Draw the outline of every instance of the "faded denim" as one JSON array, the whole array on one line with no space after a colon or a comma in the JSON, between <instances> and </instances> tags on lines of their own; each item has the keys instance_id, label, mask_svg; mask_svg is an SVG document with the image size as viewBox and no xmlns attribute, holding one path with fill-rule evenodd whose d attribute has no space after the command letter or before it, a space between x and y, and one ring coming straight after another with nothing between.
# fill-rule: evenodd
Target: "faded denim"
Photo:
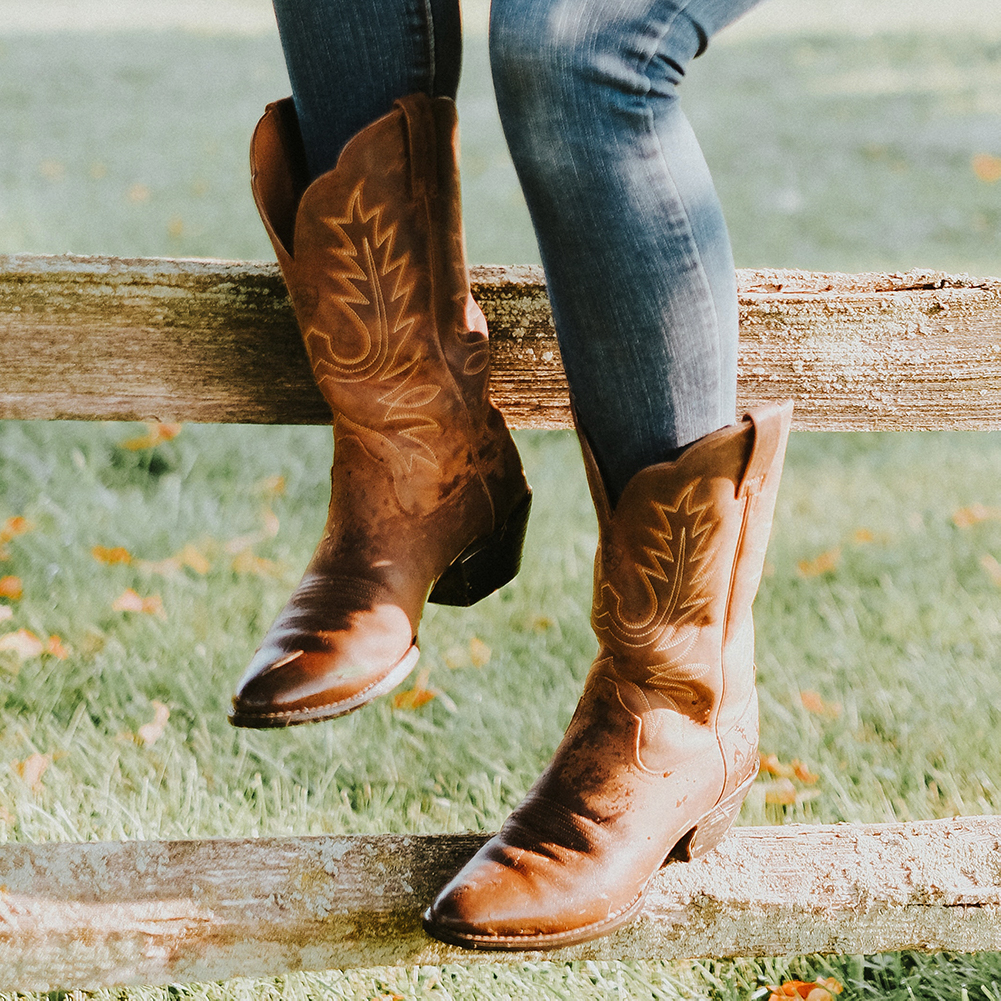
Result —
<instances>
[{"instance_id":1,"label":"faded denim","mask_svg":"<svg viewBox=\"0 0 1001 1001\"><path fill-rule=\"evenodd\" d=\"M725 223L703 155L678 102L677 88L691 59L701 53L714 33L758 2L750 0L492 0L490 46L492 73L504 130L536 230L567 375L581 425L587 433L613 498L638 469L674 456L678 449L735 419L737 304L733 261ZM297 108L314 174L330 167L349 136L390 108L395 97L417 90L455 96L461 47L457 4L450 0L274 0Z\"/></svg>"}]
</instances>

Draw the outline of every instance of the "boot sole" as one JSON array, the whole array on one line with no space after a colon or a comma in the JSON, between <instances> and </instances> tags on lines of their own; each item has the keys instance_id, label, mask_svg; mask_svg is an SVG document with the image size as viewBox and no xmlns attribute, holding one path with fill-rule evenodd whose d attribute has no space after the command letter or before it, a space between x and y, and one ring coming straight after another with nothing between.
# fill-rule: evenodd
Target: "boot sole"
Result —
<instances>
[{"instance_id":1,"label":"boot sole","mask_svg":"<svg viewBox=\"0 0 1001 1001\"><path fill-rule=\"evenodd\" d=\"M419 651L415 644L407 653L383 678L353 698L321 706L295 710L260 713L243 712L233 709L227 717L233 727L260 729L282 728L332 719L348 714L394 689L408 677L416 666L419 656Z\"/></svg>"},{"instance_id":2,"label":"boot sole","mask_svg":"<svg viewBox=\"0 0 1001 1001\"><path fill-rule=\"evenodd\" d=\"M519 571L532 500L530 488L505 520L492 534L469 545L449 566L436 581L428 597L428 602L451 606L468 607L497 590L515 577Z\"/></svg>"},{"instance_id":3,"label":"boot sole","mask_svg":"<svg viewBox=\"0 0 1001 1001\"><path fill-rule=\"evenodd\" d=\"M588 941L610 934L633 920L642 909L649 885L649 880L636 897L621 911L602 921L564 932L521 936L496 936L469 934L438 926L434 922L429 907L422 916L423 927L431 936L445 943L468 949L502 951L530 951L555 949ZM747 793L757 774L757 767L741 785L704 815L683 835L667 855L660 868L677 861L689 861L702 857L718 845L731 826Z\"/></svg>"}]
</instances>

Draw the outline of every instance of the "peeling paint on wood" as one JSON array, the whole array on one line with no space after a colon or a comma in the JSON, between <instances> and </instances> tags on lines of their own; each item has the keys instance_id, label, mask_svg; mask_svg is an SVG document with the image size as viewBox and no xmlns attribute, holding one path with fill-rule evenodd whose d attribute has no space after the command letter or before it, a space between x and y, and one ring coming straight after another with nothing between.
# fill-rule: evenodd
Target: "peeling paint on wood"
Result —
<instances>
[{"instance_id":1,"label":"peeling paint on wood","mask_svg":"<svg viewBox=\"0 0 1001 1001\"><path fill-rule=\"evenodd\" d=\"M470 953L440 944L423 933L418 916L437 891L488 836L482 835L321 837L3 846L0 850L0 991L54 990L279 975L298 970L483 961L716 957L824 952L859 953L902 949L968 951L1001 949L1001 817L982 817L902 824L735 828L718 849L696 862L670 864L654 878L639 920L610 937L554 952L529 954Z\"/></svg>"},{"instance_id":2,"label":"peeling paint on wood","mask_svg":"<svg viewBox=\"0 0 1001 1001\"><path fill-rule=\"evenodd\" d=\"M224 261L0 255L0 418L142 419L263 423L329 423L330 414L313 381L276 265ZM797 404L794 426L801 429L884 430L931 428L1001 429L1001 281L929 272L851 275L758 270L738 272L741 320L739 405L791 397ZM533 267L480 267L472 269L472 283L492 330L493 396L514 427L570 427L568 396L541 269Z\"/></svg>"}]
</instances>

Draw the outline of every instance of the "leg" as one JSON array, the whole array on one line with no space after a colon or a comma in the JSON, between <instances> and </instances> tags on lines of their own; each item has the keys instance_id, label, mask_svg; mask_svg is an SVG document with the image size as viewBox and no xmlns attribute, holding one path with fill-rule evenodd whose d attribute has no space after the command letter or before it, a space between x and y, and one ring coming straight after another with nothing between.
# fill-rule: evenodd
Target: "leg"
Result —
<instances>
[{"instance_id":1,"label":"leg","mask_svg":"<svg viewBox=\"0 0 1001 1001\"><path fill-rule=\"evenodd\" d=\"M461 54L461 33L458 0L285 0L273 1L293 93L295 108L313 179L333 167L344 144L365 126L390 111L396 99L418 92L455 99L459 78Z\"/></svg>"},{"instance_id":2,"label":"leg","mask_svg":"<svg viewBox=\"0 0 1001 1001\"><path fill-rule=\"evenodd\" d=\"M734 268L724 220L706 164L678 100L677 89L688 61L704 47L708 36L756 0L695 0L687 5L666 0L597 0L574 5L511 0L494 5L491 48L498 102L509 143L537 231L565 366L579 420L589 437L613 499L638 469L673 456L680 448L735 419L737 310Z\"/></svg>"},{"instance_id":3,"label":"leg","mask_svg":"<svg viewBox=\"0 0 1001 1001\"><path fill-rule=\"evenodd\" d=\"M728 239L705 165L673 93L686 65L727 15L751 4L746 0L692 0L683 9L670 0L582 0L573 4L535 0L495 1L493 50L499 105L538 233L599 526L592 622L600 647L576 712L552 762L499 832L459 873L424 916L427 930L446 941L475 949L533 949L567 945L611 932L638 913L650 878L666 860L692 858L713 848L729 827L757 770L757 700L754 688L752 602L760 578L789 425L790 405L760 407L731 427L735 395L736 297Z\"/></svg>"},{"instance_id":4,"label":"leg","mask_svg":"<svg viewBox=\"0 0 1001 1001\"><path fill-rule=\"evenodd\" d=\"M333 412L334 456L328 517L323 536L299 586L269 630L236 691L229 721L241 727L278 727L330 718L354 710L398 684L416 665L418 626L426 600L467 606L505 583L516 573L531 499L514 443L487 393L489 362L485 323L470 294L463 250L455 146L456 110L450 97L396 92L425 78L427 89L436 89L435 40L425 1L327 2L279 4L280 20L297 24L287 48L306 130L291 100L271 105L255 131L251 151L252 189L291 295L315 378ZM381 26L406 24L410 15L416 31L387 32L399 45L388 53L378 48ZM379 116L344 141L355 120L341 105L358 100L364 115ZM300 20L319 11L344 18L319 25ZM350 66L350 95L331 89ZM383 62L399 75L389 84L382 78ZM353 51L365 38L376 51ZM328 40L337 40L341 53L327 52Z\"/></svg>"}]
</instances>

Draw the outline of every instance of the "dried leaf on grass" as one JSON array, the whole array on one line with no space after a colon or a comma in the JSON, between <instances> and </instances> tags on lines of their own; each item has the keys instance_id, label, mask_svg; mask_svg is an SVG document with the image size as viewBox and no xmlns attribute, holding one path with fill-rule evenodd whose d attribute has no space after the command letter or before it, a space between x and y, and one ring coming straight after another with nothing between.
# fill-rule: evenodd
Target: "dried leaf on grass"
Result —
<instances>
[{"instance_id":1,"label":"dried leaf on grass","mask_svg":"<svg viewBox=\"0 0 1001 1001\"><path fill-rule=\"evenodd\" d=\"M9 575L0 578L0 597L12 600L19 600L23 594L23 585L20 577Z\"/></svg>"},{"instance_id":2,"label":"dried leaf on grass","mask_svg":"<svg viewBox=\"0 0 1001 1001\"><path fill-rule=\"evenodd\" d=\"M31 531L34 527L27 519L21 516L13 516L6 519L0 529L0 544L8 542L13 538Z\"/></svg>"},{"instance_id":3,"label":"dried leaf on grass","mask_svg":"<svg viewBox=\"0 0 1001 1001\"><path fill-rule=\"evenodd\" d=\"M814 690L802 690L799 695L803 706L809 713L835 718L840 716L842 709L841 703L827 702Z\"/></svg>"},{"instance_id":4,"label":"dried leaf on grass","mask_svg":"<svg viewBox=\"0 0 1001 1001\"><path fill-rule=\"evenodd\" d=\"M835 978L819 978L815 981L809 982L796 980L786 981L779 986L769 985L770 994L768 1001L783 1001L788 998L799 998L808 1001L833 1001L833 997L839 994L845 989Z\"/></svg>"},{"instance_id":5,"label":"dried leaf on grass","mask_svg":"<svg viewBox=\"0 0 1001 1001\"><path fill-rule=\"evenodd\" d=\"M121 448L131 451L139 451L152 448L164 442L169 441L176 437L182 429L182 424L160 423L148 423L146 434L126 439L119 444Z\"/></svg>"},{"instance_id":6,"label":"dried leaf on grass","mask_svg":"<svg viewBox=\"0 0 1001 1001\"><path fill-rule=\"evenodd\" d=\"M133 563L133 556L125 547L106 547L97 545L92 548L91 553L94 559L105 565L117 565L121 564L128 565Z\"/></svg>"},{"instance_id":7,"label":"dried leaf on grass","mask_svg":"<svg viewBox=\"0 0 1001 1001\"><path fill-rule=\"evenodd\" d=\"M112 610L122 612L130 612L151 615L166 619L166 616L161 597L157 595L143 597L129 587L112 603Z\"/></svg>"},{"instance_id":8,"label":"dried leaf on grass","mask_svg":"<svg viewBox=\"0 0 1001 1001\"><path fill-rule=\"evenodd\" d=\"M416 709L431 701L439 694L437 690L428 687L427 683L430 673L429 669L423 669L418 675L413 688L395 693L393 700L393 708L399 710L411 710Z\"/></svg>"},{"instance_id":9,"label":"dried leaf on grass","mask_svg":"<svg viewBox=\"0 0 1001 1001\"><path fill-rule=\"evenodd\" d=\"M184 568L188 568L200 575L206 575L211 568L211 563L202 550L189 542L177 553L172 556L160 561L138 561L138 565L142 570L167 575L180 573Z\"/></svg>"},{"instance_id":10,"label":"dried leaf on grass","mask_svg":"<svg viewBox=\"0 0 1001 1001\"><path fill-rule=\"evenodd\" d=\"M154 720L138 727L138 736L145 747L151 747L164 733L170 714L169 707L157 700L151 700L151 705L154 710Z\"/></svg>"},{"instance_id":11,"label":"dried leaf on grass","mask_svg":"<svg viewBox=\"0 0 1001 1001\"><path fill-rule=\"evenodd\" d=\"M45 755L34 753L22 761L11 762L11 769L36 793L42 789L42 779L52 760L51 755Z\"/></svg>"},{"instance_id":12,"label":"dried leaf on grass","mask_svg":"<svg viewBox=\"0 0 1001 1001\"><path fill-rule=\"evenodd\" d=\"M456 645L449 648L445 655L445 664L450 669L458 669L473 666L480 668L488 664L492 654L491 648L479 638L474 636L466 646Z\"/></svg>"},{"instance_id":13,"label":"dried leaf on grass","mask_svg":"<svg viewBox=\"0 0 1001 1001\"><path fill-rule=\"evenodd\" d=\"M799 573L802 577L811 578L833 571L839 563L841 555L841 547L836 547L823 553L811 560L800 560L797 565Z\"/></svg>"},{"instance_id":14,"label":"dried leaf on grass","mask_svg":"<svg viewBox=\"0 0 1001 1001\"><path fill-rule=\"evenodd\" d=\"M995 585L1001 586L1001 564L992 554L984 554L980 559L980 565L987 573Z\"/></svg>"},{"instance_id":15,"label":"dried leaf on grass","mask_svg":"<svg viewBox=\"0 0 1001 1001\"><path fill-rule=\"evenodd\" d=\"M1001 508L986 506L980 503L976 503L967 507L961 508L953 512L952 519L955 525L960 528L965 528L986 521L1001 521Z\"/></svg>"},{"instance_id":16,"label":"dried leaf on grass","mask_svg":"<svg viewBox=\"0 0 1001 1001\"><path fill-rule=\"evenodd\" d=\"M1001 157L986 153L980 153L972 156L971 165L975 176L984 183L994 183L1001 180Z\"/></svg>"}]
</instances>

